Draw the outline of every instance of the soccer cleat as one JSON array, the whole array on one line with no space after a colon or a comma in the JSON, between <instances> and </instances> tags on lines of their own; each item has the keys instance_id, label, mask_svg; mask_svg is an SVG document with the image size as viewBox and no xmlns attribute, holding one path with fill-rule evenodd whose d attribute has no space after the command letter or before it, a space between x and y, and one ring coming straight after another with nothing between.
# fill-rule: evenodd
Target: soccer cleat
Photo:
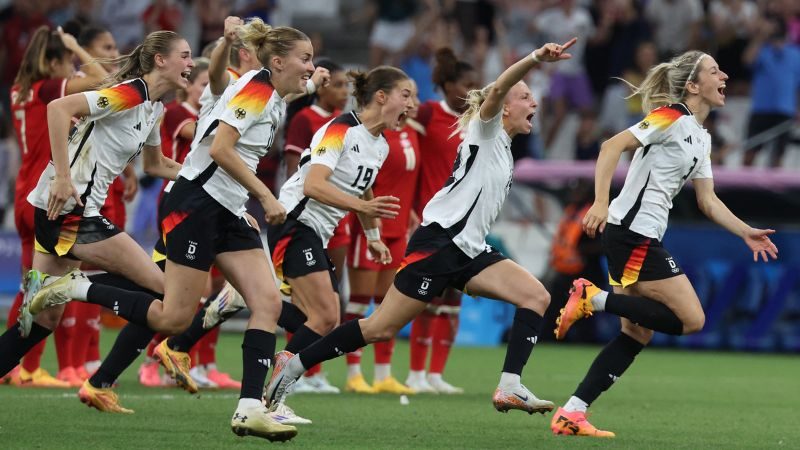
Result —
<instances>
[{"instance_id":1,"label":"soccer cleat","mask_svg":"<svg viewBox=\"0 0 800 450\"><path fill-rule=\"evenodd\" d=\"M556 321L557 326L555 330L555 335L556 339L561 340L565 337L569 329L576 321L593 315L593 307L591 302L591 298L598 293L602 291L589 281L582 278L573 281L573 286L570 290L570 295L565 307L560 310L560 314Z\"/></svg>"},{"instance_id":2,"label":"soccer cleat","mask_svg":"<svg viewBox=\"0 0 800 450\"><path fill-rule=\"evenodd\" d=\"M496 410L500 412L507 412L512 409L518 409L528 412L529 414L538 413L544 414L553 410L555 405L552 402L539 399L523 385L521 384L514 388L508 389L498 386L493 396L493 403Z\"/></svg>"},{"instance_id":3,"label":"soccer cleat","mask_svg":"<svg viewBox=\"0 0 800 450\"><path fill-rule=\"evenodd\" d=\"M208 379L212 381L217 384L220 389L237 389L237 390L241 388L241 382L233 379L226 373L220 371L215 368L213 369L208 369L206 373Z\"/></svg>"},{"instance_id":4,"label":"soccer cleat","mask_svg":"<svg viewBox=\"0 0 800 450\"><path fill-rule=\"evenodd\" d=\"M44 369L40 367L33 372L29 372L20 366L19 377L19 386L30 387L59 388L69 388L71 387L69 383L53 377Z\"/></svg>"},{"instance_id":5,"label":"soccer cleat","mask_svg":"<svg viewBox=\"0 0 800 450\"><path fill-rule=\"evenodd\" d=\"M312 393L327 394L340 394L340 389L329 382L326 377L324 373L319 373L309 377L301 377L301 379L304 378L307 384L311 385L313 389Z\"/></svg>"},{"instance_id":6,"label":"soccer cleat","mask_svg":"<svg viewBox=\"0 0 800 450\"><path fill-rule=\"evenodd\" d=\"M80 387L85 380L79 378L74 367L68 367L59 371L56 377L59 380L69 383L70 387Z\"/></svg>"},{"instance_id":7,"label":"soccer cleat","mask_svg":"<svg viewBox=\"0 0 800 450\"><path fill-rule=\"evenodd\" d=\"M43 285L36 294L32 296L28 310L31 315L35 315L47 308L68 303L73 300L68 294L76 281L88 281L86 275L78 269L74 269L63 276L48 284L44 285L48 278L52 277L48 275L44 275L42 281Z\"/></svg>"},{"instance_id":8,"label":"soccer cleat","mask_svg":"<svg viewBox=\"0 0 800 450\"><path fill-rule=\"evenodd\" d=\"M206 372L203 367L198 365L191 368L189 372L191 377L195 382L199 388L208 389L217 389L219 386L214 382L207 377Z\"/></svg>"},{"instance_id":9,"label":"soccer cleat","mask_svg":"<svg viewBox=\"0 0 800 450\"><path fill-rule=\"evenodd\" d=\"M375 380L372 386L376 393L386 393L400 395L411 395L416 394L416 391L406 386L390 375L382 380Z\"/></svg>"},{"instance_id":10,"label":"soccer cleat","mask_svg":"<svg viewBox=\"0 0 800 450\"><path fill-rule=\"evenodd\" d=\"M272 375L268 384L265 388L263 398L264 404L270 406L283 402L297 380L305 370L299 360L294 364L300 369L299 373L293 374L288 372L287 370L294 359L300 357L284 350L276 354L274 358L274 366Z\"/></svg>"},{"instance_id":11,"label":"soccer cleat","mask_svg":"<svg viewBox=\"0 0 800 450\"><path fill-rule=\"evenodd\" d=\"M455 395L465 393L463 388L453 386L446 381L442 378L441 374L436 374L430 373L427 377L427 381L430 386L438 393L443 394Z\"/></svg>"},{"instance_id":12,"label":"soccer cleat","mask_svg":"<svg viewBox=\"0 0 800 450\"><path fill-rule=\"evenodd\" d=\"M297 415L292 408L284 403L278 403L269 409L269 415L278 423L286 425L307 425L312 424L312 421Z\"/></svg>"},{"instance_id":13,"label":"soccer cleat","mask_svg":"<svg viewBox=\"0 0 800 450\"><path fill-rule=\"evenodd\" d=\"M615 433L608 431L598 429L588 422L585 412L578 411L570 412L565 411L563 408L559 408L556 413L552 418L550 427L555 435L567 435L611 438L615 437Z\"/></svg>"},{"instance_id":14,"label":"soccer cleat","mask_svg":"<svg viewBox=\"0 0 800 450\"><path fill-rule=\"evenodd\" d=\"M122 407L119 403L117 394L110 388L94 388L87 379L83 384L78 394L80 401L90 407L93 407L102 412L129 414L134 414L133 410Z\"/></svg>"},{"instance_id":15,"label":"soccer cleat","mask_svg":"<svg viewBox=\"0 0 800 450\"><path fill-rule=\"evenodd\" d=\"M374 387L369 385L365 379L362 374L359 374L348 378L345 387L345 391L361 394L373 394L377 393Z\"/></svg>"},{"instance_id":16,"label":"soccer cleat","mask_svg":"<svg viewBox=\"0 0 800 450\"><path fill-rule=\"evenodd\" d=\"M159 363L156 361L149 361L142 364L139 368L138 374L139 376L139 383L144 386L149 387L161 387L162 385L159 370Z\"/></svg>"},{"instance_id":17,"label":"soccer cleat","mask_svg":"<svg viewBox=\"0 0 800 450\"><path fill-rule=\"evenodd\" d=\"M86 381L91 376L84 366L85 365L81 365L75 368L76 376L82 380L82 381Z\"/></svg>"},{"instance_id":18,"label":"soccer cleat","mask_svg":"<svg viewBox=\"0 0 800 450\"><path fill-rule=\"evenodd\" d=\"M226 282L224 286L215 299L206 306L206 311L203 320L203 329L211 329L240 311L246 308L246 304L243 297L235 290L231 284Z\"/></svg>"},{"instance_id":19,"label":"soccer cleat","mask_svg":"<svg viewBox=\"0 0 800 450\"><path fill-rule=\"evenodd\" d=\"M405 385L414 390L419 394L422 393L429 393L434 394L439 393L428 381L424 375L424 371L418 376L413 376L410 372L405 382Z\"/></svg>"},{"instance_id":20,"label":"soccer cleat","mask_svg":"<svg viewBox=\"0 0 800 450\"><path fill-rule=\"evenodd\" d=\"M173 350L168 347L166 338L153 350L153 355L165 369L166 373L176 382L178 386L192 394L196 393L198 389L197 385L190 375L190 367L191 361L188 353Z\"/></svg>"},{"instance_id":21,"label":"soccer cleat","mask_svg":"<svg viewBox=\"0 0 800 450\"><path fill-rule=\"evenodd\" d=\"M20 327L20 332L22 337L28 337L33 321L33 315L30 310L31 302L33 298L39 291L42 287L42 283L45 277L40 271L31 269L26 273L23 282L23 302L19 310L19 316L18 320Z\"/></svg>"},{"instance_id":22,"label":"soccer cleat","mask_svg":"<svg viewBox=\"0 0 800 450\"><path fill-rule=\"evenodd\" d=\"M231 428L233 432L239 436L246 436L250 435L260 437L272 441L286 441L291 439L297 434L297 430L294 426L281 424L274 420L269 414L268 410L263 405L255 407L247 408L237 408L237 409L231 420Z\"/></svg>"},{"instance_id":23,"label":"soccer cleat","mask_svg":"<svg viewBox=\"0 0 800 450\"><path fill-rule=\"evenodd\" d=\"M314 387L307 381L309 377L301 376L293 385L288 395L300 394L315 393Z\"/></svg>"}]
</instances>

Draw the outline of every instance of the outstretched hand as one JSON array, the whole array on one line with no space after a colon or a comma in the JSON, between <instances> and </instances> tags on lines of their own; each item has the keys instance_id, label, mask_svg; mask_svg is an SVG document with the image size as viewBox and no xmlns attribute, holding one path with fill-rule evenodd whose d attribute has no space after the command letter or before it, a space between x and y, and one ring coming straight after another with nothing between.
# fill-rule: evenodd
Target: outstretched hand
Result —
<instances>
[{"instance_id":1,"label":"outstretched hand","mask_svg":"<svg viewBox=\"0 0 800 450\"><path fill-rule=\"evenodd\" d=\"M777 259L778 255L778 249L768 236L775 233L775 230L769 229L759 229L751 228L744 234L743 238L748 247L753 251L753 256L754 262L757 262L760 256L764 262L768 262L768 255L773 259Z\"/></svg>"},{"instance_id":2,"label":"outstretched hand","mask_svg":"<svg viewBox=\"0 0 800 450\"><path fill-rule=\"evenodd\" d=\"M544 44L541 48L534 51L535 58L542 62L553 62L572 58L572 55L564 52L566 50L577 42L577 37L574 37L562 45L551 43Z\"/></svg>"}]
</instances>

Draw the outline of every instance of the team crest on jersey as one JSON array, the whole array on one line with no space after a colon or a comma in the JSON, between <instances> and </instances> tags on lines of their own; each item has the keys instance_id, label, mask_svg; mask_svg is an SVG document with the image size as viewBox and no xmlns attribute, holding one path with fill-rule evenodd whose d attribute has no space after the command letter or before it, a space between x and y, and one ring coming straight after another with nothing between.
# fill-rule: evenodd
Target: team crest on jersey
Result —
<instances>
[{"instance_id":1,"label":"team crest on jersey","mask_svg":"<svg viewBox=\"0 0 800 450\"><path fill-rule=\"evenodd\" d=\"M109 101L108 97L104 96L102 96L98 98L97 102L97 106L100 108L107 108L109 105Z\"/></svg>"},{"instance_id":2,"label":"team crest on jersey","mask_svg":"<svg viewBox=\"0 0 800 450\"><path fill-rule=\"evenodd\" d=\"M639 129L640 129L644 130L648 128L650 124L647 120L643 120L639 125Z\"/></svg>"},{"instance_id":3,"label":"team crest on jersey","mask_svg":"<svg viewBox=\"0 0 800 450\"><path fill-rule=\"evenodd\" d=\"M234 112L235 118L239 120L241 120L245 118L246 116L246 111L242 108L236 108L236 109Z\"/></svg>"},{"instance_id":4,"label":"team crest on jersey","mask_svg":"<svg viewBox=\"0 0 800 450\"><path fill-rule=\"evenodd\" d=\"M317 156L321 156L325 154L326 150L326 147L322 146L324 147L319 147L316 151Z\"/></svg>"}]
</instances>

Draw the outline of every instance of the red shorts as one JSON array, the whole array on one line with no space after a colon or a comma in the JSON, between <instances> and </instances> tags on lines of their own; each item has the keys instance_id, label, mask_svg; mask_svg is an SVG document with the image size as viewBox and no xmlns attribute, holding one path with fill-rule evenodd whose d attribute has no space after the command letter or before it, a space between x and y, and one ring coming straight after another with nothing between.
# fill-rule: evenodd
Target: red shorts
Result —
<instances>
[{"instance_id":1,"label":"red shorts","mask_svg":"<svg viewBox=\"0 0 800 450\"><path fill-rule=\"evenodd\" d=\"M359 232L353 235L351 244L349 248L347 261L350 268L374 271L394 270L398 268L403 259L407 246L407 242L405 238L382 238L385 245L389 248L392 259L392 262L388 264L382 264L376 261L368 249L367 241L363 231L359 229Z\"/></svg>"},{"instance_id":2,"label":"red shorts","mask_svg":"<svg viewBox=\"0 0 800 450\"><path fill-rule=\"evenodd\" d=\"M34 248L35 237L34 220L34 212L35 208L24 198L15 199L14 209L15 219L15 223L21 243L22 250L21 257L22 269L25 270L32 268L32 263Z\"/></svg>"},{"instance_id":3,"label":"red shorts","mask_svg":"<svg viewBox=\"0 0 800 450\"><path fill-rule=\"evenodd\" d=\"M327 248L328 250L351 245L351 240L350 217L348 214L340 221L328 243Z\"/></svg>"}]
</instances>

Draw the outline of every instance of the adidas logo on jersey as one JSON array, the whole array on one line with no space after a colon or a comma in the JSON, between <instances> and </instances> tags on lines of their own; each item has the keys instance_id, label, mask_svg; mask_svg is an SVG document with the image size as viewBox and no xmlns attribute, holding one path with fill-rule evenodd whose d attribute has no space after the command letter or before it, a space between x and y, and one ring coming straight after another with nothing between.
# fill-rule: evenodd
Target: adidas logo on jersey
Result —
<instances>
[{"instance_id":1,"label":"adidas logo on jersey","mask_svg":"<svg viewBox=\"0 0 800 450\"><path fill-rule=\"evenodd\" d=\"M692 139L692 138L693 137L689 136L683 140L685 141L683 142L686 142L691 145L693 144Z\"/></svg>"},{"instance_id":2,"label":"adidas logo on jersey","mask_svg":"<svg viewBox=\"0 0 800 450\"><path fill-rule=\"evenodd\" d=\"M356 153L360 153L360 151L358 145L355 145L351 150Z\"/></svg>"},{"instance_id":3,"label":"adidas logo on jersey","mask_svg":"<svg viewBox=\"0 0 800 450\"><path fill-rule=\"evenodd\" d=\"M138 131L141 131L141 122L140 122L136 124L133 128Z\"/></svg>"}]
</instances>

